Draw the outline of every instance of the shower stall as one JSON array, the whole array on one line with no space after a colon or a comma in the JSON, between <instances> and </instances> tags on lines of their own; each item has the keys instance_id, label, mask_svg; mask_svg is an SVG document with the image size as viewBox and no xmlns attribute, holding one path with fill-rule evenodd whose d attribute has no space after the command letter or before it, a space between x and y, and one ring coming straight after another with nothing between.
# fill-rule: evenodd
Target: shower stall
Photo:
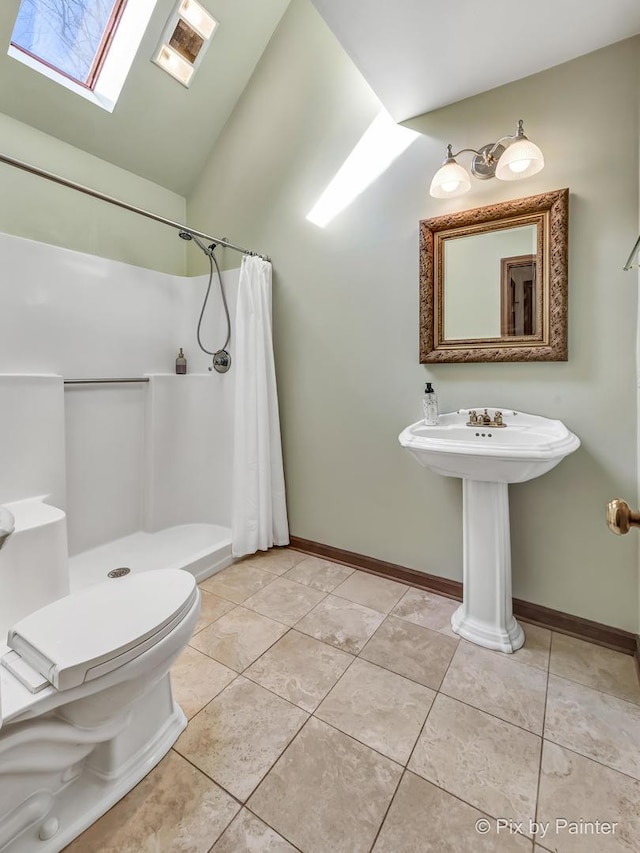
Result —
<instances>
[{"instance_id":1,"label":"shower stall","mask_svg":"<svg viewBox=\"0 0 640 853\"><path fill-rule=\"evenodd\" d=\"M184 568L201 580L231 563L231 503L235 374L209 372L205 358L196 356L194 324L207 280L166 275L0 233L0 249L8 279L21 281L12 291L12 311L0 319L0 400L0 505L39 500L66 512L70 592L106 579L112 570L127 569L134 573L159 568ZM217 299L204 331L215 340L224 332ZM191 370L186 376L170 372L179 346L185 345ZM238 271L224 273L233 314ZM15 519L18 530L23 521L19 506Z\"/></svg>"},{"instance_id":2,"label":"shower stall","mask_svg":"<svg viewBox=\"0 0 640 853\"><path fill-rule=\"evenodd\" d=\"M3 260L2 300L7 310L0 315L0 384L4 408L0 439L0 504L35 498L66 512L69 550L70 591L101 581L109 575L166 567L187 569L200 580L232 563L232 493L254 507L256 483L272 482L281 508L274 530L254 540L245 536L241 553L288 542L275 381L271 372L268 423L273 458L256 466L246 419L235 412L234 327L240 269L221 272L213 250L219 246L250 256L242 266L247 284L256 263L269 270L263 297L271 299L269 258L2 154L0 162L174 229L182 239L195 243L209 259L209 275L184 278L0 233L0 255ZM234 418L249 449L247 470L234 471ZM175 375L173 361L182 346L190 361L187 375ZM263 364L249 365L250 356L239 374L246 399L247 369L263 376ZM10 486L4 474L10 468L17 476ZM16 401L6 417L6 401L13 396ZM219 286L214 286L214 264ZM48 436L63 436L62 443Z\"/></svg>"},{"instance_id":3,"label":"shower stall","mask_svg":"<svg viewBox=\"0 0 640 853\"><path fill-rule=\"evenodd\" d=\"M200 580L231 564L231 468L233 388L215 389L215 380L209 375L153 374L133 382L65 382L65 463L68 516L70 591L105 580L111 570L128 569L133 573L160 568L182 568L191 572ZM229 387L234 377L227 377Z\"/></svg>"}]
</instances>

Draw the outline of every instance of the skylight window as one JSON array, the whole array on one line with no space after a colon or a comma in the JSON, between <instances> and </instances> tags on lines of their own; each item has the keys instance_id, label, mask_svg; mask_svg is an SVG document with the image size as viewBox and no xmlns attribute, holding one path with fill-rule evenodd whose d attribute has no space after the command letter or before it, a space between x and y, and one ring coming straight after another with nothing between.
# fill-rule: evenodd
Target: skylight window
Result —
<instances>
[{"instance_id":1,"label":"skylight window","mask_svg":"<svg viewBox=\"0 0 640 853\"><path fill-rule=\"evenodd\" d=\"M22 0L11 39L12 45L82 85L93 88L127 0Z\"/></svg>"},{"instance_id":2,"label":"skylight window","mask_svg":"<svg viewBox=\"0 0 640 853\"><path fill-rule=\"evenodd\" d=\"M38 72L111 112L114 108L125 81L157 0L27 0L21 0L8 54Z\"/></svg>"}]
</instances>

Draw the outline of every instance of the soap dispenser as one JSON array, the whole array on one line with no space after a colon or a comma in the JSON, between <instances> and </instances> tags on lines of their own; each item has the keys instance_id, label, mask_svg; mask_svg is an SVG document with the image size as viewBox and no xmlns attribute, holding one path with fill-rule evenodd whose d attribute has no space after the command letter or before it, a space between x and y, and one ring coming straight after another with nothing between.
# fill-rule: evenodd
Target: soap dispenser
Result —
<instances>
[{"instance_id":1,"label":"soap dispenser","mask_svg":"<svg viewBox=\"0 0 640 853\"><path fill-rule=\"evenodd\" d=\"M438 407L437 396L432 386L432 382L427 382L425 388L423 400L424 424L427 425L437 425L438 421Z\"/></svg>"},{"instance_id":2,"label":"soap dispenser","mask_svg":"<svg viewBox=\"0 0 640 853\"><path fill-rule=\"evenodd\" d=\"M175 363L175 370L176 374L187 374L187 361L181 346Z\"/></svg>"}]
</instances>

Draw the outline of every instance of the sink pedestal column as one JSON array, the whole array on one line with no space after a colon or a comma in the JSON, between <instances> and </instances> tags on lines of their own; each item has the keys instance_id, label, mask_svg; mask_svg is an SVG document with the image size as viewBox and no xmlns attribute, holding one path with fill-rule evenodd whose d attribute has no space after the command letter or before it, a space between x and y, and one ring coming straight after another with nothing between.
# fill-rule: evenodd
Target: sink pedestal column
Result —
<instances>
[{"instance_id":1,"label":"sink pedestal column","mask_svg":"<svg viewBox=\"0 0 640 853\"><path fill-rule=\"evenodd\" d=\"M463 602L450 619L455 632L469 641L488 648L510 653L520 648L524 642L524 632L513 616L512 609L511 559L508 490L508 484L463 479Z\"/></svg>"}]
</instances>

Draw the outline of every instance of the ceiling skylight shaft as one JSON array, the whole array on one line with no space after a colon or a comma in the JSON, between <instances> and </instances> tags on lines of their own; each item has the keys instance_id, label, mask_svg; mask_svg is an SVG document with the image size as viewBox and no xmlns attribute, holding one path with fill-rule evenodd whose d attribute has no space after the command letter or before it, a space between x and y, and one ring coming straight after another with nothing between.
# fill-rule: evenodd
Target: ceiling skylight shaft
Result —
<instances>
[{"instance_id":1,"label":"ceiling skylight shaft","mask_svg":"<svg viewBox=\"0 0 640 853\"><path fill-rule=\"evenodd\" d=\"M126 0L22 0L12 35L11 44L81 84L90 87L95 79L110 39L125 4Z\"/></svg>"},{"instance_id":2,"label":"ceiling skylight shaft","mask_svg":"<svg viewBox=\"0 0 640 853\"><path fill-rule=\"evenodd\" d=\"M382 110L370 125L325 190L306 218L320 227L324 227L339 213L345 208L386 170L396 158L406 150L420 134L396 124L386 110Z\"/></svg>"},{"instance_id":3,"label":"ceiling skylight shaft","mask_svg":"<svg viewBox=\"0 0 640 853\"><path fill-rule=\"evenodd\" d=\"M32 70L111 113L115 107L156 4L158 0L21 0L8 55Z\"/></svg>"}]
</instances>

